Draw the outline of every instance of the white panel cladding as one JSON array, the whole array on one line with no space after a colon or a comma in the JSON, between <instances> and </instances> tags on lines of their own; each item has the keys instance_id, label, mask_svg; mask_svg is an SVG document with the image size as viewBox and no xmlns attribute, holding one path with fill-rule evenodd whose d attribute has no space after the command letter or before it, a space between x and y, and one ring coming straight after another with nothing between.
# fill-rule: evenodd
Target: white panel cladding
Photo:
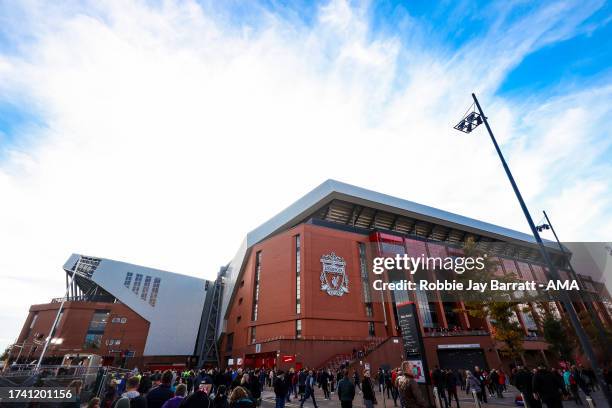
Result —
<instances>
[{"instance_id":1,"label":"white panel cladding","mask_svg":"<svg viewBox=\"0 0 612 408\"><path fill-rule=\"evenodd\" d=\"M92 280L145 319L150 323L149 332L142 335L147 336L144 356L181 355L193 355L206 293L205 288L205 280L188 276L107 259L102 260L92 276ZM154 295L154 284L155 280L159 280L157 295L153 306L150 298ZM66 270L71 268L76 260L74 254L65 265ZM132 273L131 283L127 288L124 284L128 272ZM134 287L137 275L141 276L138 290L134 293ZM148 293L144 297L142 292L146 288Z\"/></svg>"}]
</instances>

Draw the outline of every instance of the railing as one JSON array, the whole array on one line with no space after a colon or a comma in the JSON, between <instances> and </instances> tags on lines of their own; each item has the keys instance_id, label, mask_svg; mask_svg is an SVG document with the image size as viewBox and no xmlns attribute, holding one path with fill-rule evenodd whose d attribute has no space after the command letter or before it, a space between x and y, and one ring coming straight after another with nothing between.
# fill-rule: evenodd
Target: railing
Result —
<instances>
[{"instance_id":1,"label":"railing","mask_svg":"<svg viewBox=\"0 0 612 408\"><path fill-rule=\"evenodd\" d=\"M464 329L460 330L456 330L440 329L433 331L427 331L424 333L424 337L446 337L469 336L486 336L490 334L487 330L466 330Z\"/></svg>"},{"instance_id":2,"label":"railing","mask_svg":"<svg viewBox=\"0 0 612 408\"><path fill-rule=\"evenodd\" d=\"M252 344L264 343L281 340L293 340L326 341L350 341L369 342L382 341L386 338L380 337L374 337L352 336L295 336L279 335L281 336L276 336L254 341Z\"/></svg>"}]
</instances>

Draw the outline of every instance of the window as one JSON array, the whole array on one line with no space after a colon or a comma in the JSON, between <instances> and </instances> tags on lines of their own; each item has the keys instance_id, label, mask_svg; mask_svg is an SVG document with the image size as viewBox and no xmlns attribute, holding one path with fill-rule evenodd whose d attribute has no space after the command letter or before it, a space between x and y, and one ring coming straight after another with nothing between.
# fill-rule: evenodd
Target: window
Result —
<instances>
[{"instance_id":1,"label":"window","mask_svg":"<svg viewBox=\"0 0 612 408\"><path fill-rule=\"evenodd\" d=\"M104 332L109 316L110 312L107 310L98 310L93 313L87 333L98 333L100 334Z\"/></svg>"},{"instance_id":2,"label":"window","mask_svg":"<svg viewBox=\"0 0 612 408\"><path fill-rule=\"evenodd\" d=\"M108 346L120 345L121 344L121 340L119 339L108 339L110 340L106 340L105 344Z\"/></svg>"},{"instance_id":3,"label":"window","mask_svg":"<svg viewBox=\"0 0 612 408\"><path fill-rule=\"evenodd\" d=\"M296 319L296 338L300 338L302 334L302 322L299 318L297 321Z\"/></svg>"},{"instance_id":4,"label":"window","mask_svg":"<svg viewBox=\"0 0 612 408\"><path fill-rule=\"evenodd\" d=\"M37 312L33 315L30 325L29 329L30 328L31 330L34 326L37 320L38 316L38 312Z\"/></svg>"},{"instance_id":5,"label":"window","mask_svg":"<svg viewBox=\"0 0 612 408\"><path fill-rule=\"evenodd\" d=\"M226 347L226 352L231 352L233 348L233 333L229 333L227 334Z\"/></svg>"},{"instance_id":6,"label":"window","mask_svg":"<svg viewBox=\"0 0 612 408\"><path fill-rule=\"evenodd\" d=\"M375 326L374 322L368 322L368 326L369 336L374 337L375 335Z\"/></svg>"},{"instance_id":7,"label":"window","mask_svg":"<svg viewBox=\"0 0 612 408\"><path fill-rule=\"evenodd\" d=\"M372 303L365 303L366 316L368 317L372 317L373 315L373 307Z\"/></svg>"},{"instance_id":8,"label":"window","mask_svg":"<svg viewBox=\"0 0 612 408\"><path fill-rule=\"evenodd\" d=\"M241 319L241 316L237 316L237 320L236 318L237 323L240 323Z\"/></svg>"},{"instance_id":9,"label":"window","mask_svg":"<svg viewBox=\"0 0 612 408\"><path fill-rule=\"evenodd\" d=\"M132 289L133 293L139 294L140 287L142 280L143 275L141 274L136 274L134 281L134 283Z\"/></svg>"},{"instance_id":10,"label":"window","mask_svg":"<svg viewBox=\"0 0 612 408\"><path fill-rule=\"evenodd\" d=\"M239 298L238 304L241 305L243 301L243 298Z\"/></svg>"},{"instance_id":11,"label":"window","mask_svg":"<svg viewBox=\"0 0 612 408\"><path fill-rule=\"evenodd\" d=\"M371 303L372 303L367 265L366 252L366 247L365 243L360 242L358 245L359 256L360 262L360 274L362 283L363 293L363 299L366 305L366 315L371 318L372 312ZM369 303L369 309L367 308Z\"/></svg>"},{"instance_id":12,"label":"window","mask_svg":"<svg viewBox=\"0 0 612 408\"><path fill-rule=\"evenodd\" d=\"M88 333L85 338L84 347L86 349L92 348L94 349L98 349L101 347L103 334L98 334Z\"/></svg>"},{"instance_id":13,"label":"window","mask_svg":"<svg viewBox=\"0 0 612 408\"><path fill-rule=\"evenodd\" d=\"M250 334L251 344L257 343L256 342L256 327L254 326L250 328Z\"/></svg>"},{"instance_id":14,"label":"window","mask_svg":"<svg viewBox=\"0 0 612 408\"><path fill-rule=\"evenodd\" d=\"M146 276L145 279L142 292L141 297L142 300L146 300L148 294L151 281L151 276Z\"/></svg>"},{"instance_id":15,"label":"window","mask_svg":"<svg viewBox=\"0 0 612 408\"><path fill-rule=\"evenodd\" d=\"M120 323L124 324L127 323L127 319L126 317L122 317Z\"/></svg>"},{"instance_id":16,"label":"window","mask_svg":"<svg viewBox=\"0 0 612 408\"><path fill-rule=\"evenodd\" d=\"M262 259L261 251L256 252L255 278L254 287L253 303L252 318L253 321L256 321L258 316L258 309L259 291L260 287L259 287L261 268L261 257Z\"/></svg>"},{"instance_id":17,"label":"window","mask_svg":"<svg viewBox=\"0 0 612 408\"><path fill-rule=\"evenodd\" d=\"M124 286L127 288L129 288L132 280L133 273L131 272L127 272L126 275L124 283Z\"/></svg>"},{"instance_id":18,"label":"window","mask_svg":"<svg viewBox=\"0 0 612 408\"><path fill-rule=\"evenodd\" d=\"M240 287L243 287L244 285L244 280L241 280L240 285Z\"/></svg>"},{"instance_id":19,"label":"window","mask_svg":"<svg viewBox=\"0 0 612 408\"><path fill-rule=\"evenodd\" d=\"M296 314L301 314L301 244L300 235L296 235L295 238L296 262L295 268L296 270Z\"/></svg>"},{"instance_id":20,"label":"window","mask_svg":"<svg viewBox=\"0 0 612 408\"><path fill-rule=\"evenodd\" d=\"M161 281L161 279L159 278L154 278L150 296L149 300L149 304L154 307L156 304L156 302L158 294Z\"/></svg>"}]
</instances>

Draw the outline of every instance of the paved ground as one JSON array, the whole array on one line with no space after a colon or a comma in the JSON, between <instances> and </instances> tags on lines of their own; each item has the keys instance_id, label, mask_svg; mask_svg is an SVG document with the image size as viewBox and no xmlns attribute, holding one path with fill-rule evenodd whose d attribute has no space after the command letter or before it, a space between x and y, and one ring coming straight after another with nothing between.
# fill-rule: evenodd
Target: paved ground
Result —
<instances>
[{"instance_id":1,"label":"paved ground","mask_svg":"<svg viewBox=\"0 0 612 408\"><path fill-rule=\"evenodd\" d=\"M491 408L515 407L514 399L518 393L514 387L510 387L508 391L504 395L504 399L492 398L488 398L488 403L481 406ZM318 388L315 393L315 397L317 401L317 405L322 408L336 408L340 406L339 400L335 394L331 394L331 400L324 400L322 391ZM460 408L472 408L476 406L473 399L470 395L466 395L465 391L458 390L459 404ZM262 407L267 408L274 407L275 399L274 394L270 388L266 388L262 395L263 402ZM377 397L378 403L375 408L394 408L393 399L383 399L380 393L377 392ZM596 392L593 396L598 408L604 408L609 407L605 401L601 392ZM362 396L358 392L352 405L357 408L364 408ZM299 408L300 404L298 400L292 398L291 402L284 404L289 408ZM572 402L563 402L563 408L569 408L582 407L589 408L585 405L581 406ZM304 405L307 408L313 408L312 400L307 400ZM456 408L456 403L454 400L451 408ZM585 400L584 395L582 395L583 403Z\"/></svg>"}]
</instances>

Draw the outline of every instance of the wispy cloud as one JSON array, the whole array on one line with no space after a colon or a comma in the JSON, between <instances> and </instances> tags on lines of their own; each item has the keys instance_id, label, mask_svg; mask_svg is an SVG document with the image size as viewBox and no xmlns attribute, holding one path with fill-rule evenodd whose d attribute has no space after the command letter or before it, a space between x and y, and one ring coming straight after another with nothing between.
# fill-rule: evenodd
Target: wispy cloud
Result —
<instances>
[{"instance_id":1,"label":"wispy cloud","mask_svg":"<svg viewBox=\"0 0 612 408\"><path fill-rule=\"evenodd\" d=\"M531 51L576 34L601 3L564 2L532 7L519 13L522 3L493 3L502 11L483 23L487 36L469 38L457 47L428 36L422 18L415 18L407 11L398 14L398 31L389 26L373 28L372 5L354 5L338 0L314 8L312 18L301 18L299 11L286 6L281 13L264 6L253 6L248 17L212 4L166 1L153 5L110 1L52 7L48 3L27 2L18 7L0 8L2 35L0 54L0 103L13 103L37 120L10 130L11 138L0 147L0 248L0 272L3 282L15 275L40 278L2 296L0 338L15 337L30 303L42 303L62 293L62 263L72 251L118 259L210 278L233 254L243 235L326 178L338 179L524 231L524 222L487 136L481 130L465 137L451 128L471 102L470 92L477 91L533 212L546 206L565 240L603 240L609 237L610 203L609 123L611 90L605 77L581 87L558 88L557 93L520 95L509 99L495 93L502 81Z\"/></svg>"}]
</instances>

